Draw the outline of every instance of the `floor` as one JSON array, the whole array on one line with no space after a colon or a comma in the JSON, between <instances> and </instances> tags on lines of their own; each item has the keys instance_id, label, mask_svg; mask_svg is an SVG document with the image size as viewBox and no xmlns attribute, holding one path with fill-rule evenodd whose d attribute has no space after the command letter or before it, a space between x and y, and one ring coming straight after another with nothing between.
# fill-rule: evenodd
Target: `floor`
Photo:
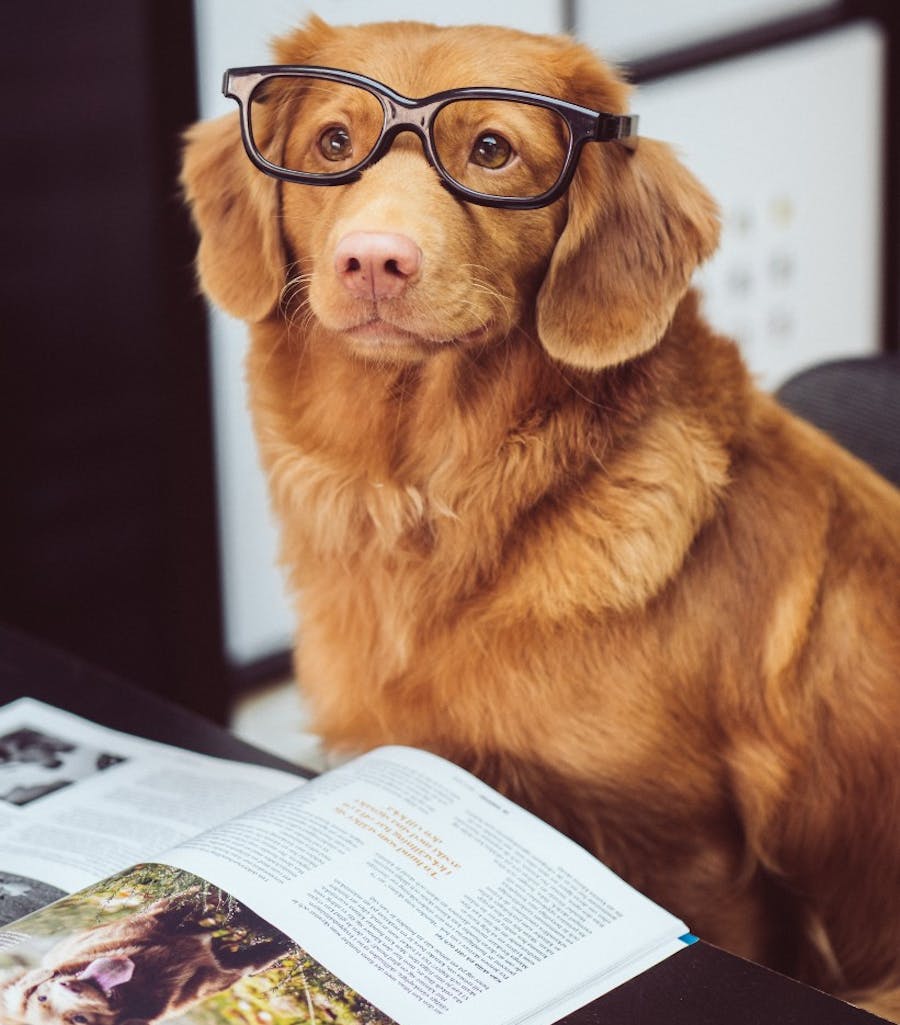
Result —
<instances>
[{"instance_id":1,"label":"floor","mask_svg":"<svg viewBox=\"0 0 900 1025\"><path fill-rule=\"evenodd\" d=\"M307 730L307 717L299 691L293 679L258 687L238 700L233 710L230 726L233 732L246 741L289 760L320 772L328 767L328 761L323 754L318 738Z\"/></svg>"}]
</instances>

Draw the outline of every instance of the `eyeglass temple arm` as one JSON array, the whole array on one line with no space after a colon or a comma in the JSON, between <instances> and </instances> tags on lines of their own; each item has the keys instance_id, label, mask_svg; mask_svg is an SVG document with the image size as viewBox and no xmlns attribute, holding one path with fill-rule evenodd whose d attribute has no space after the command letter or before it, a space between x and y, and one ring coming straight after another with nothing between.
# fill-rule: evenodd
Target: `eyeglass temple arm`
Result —
<instances>
[{"instance_id":1,"label":"eyeglass temple arm","mask_svg":"<svg viewBox=\"0 0 900 1025\"><path fill-rule=\"evenodd\" d=\"M615 141L632 151L636 150L638 145L638 131L639 115L602 115L598 117L594 138L598 141L604 142Z\"/></svg>"}]
</instances>

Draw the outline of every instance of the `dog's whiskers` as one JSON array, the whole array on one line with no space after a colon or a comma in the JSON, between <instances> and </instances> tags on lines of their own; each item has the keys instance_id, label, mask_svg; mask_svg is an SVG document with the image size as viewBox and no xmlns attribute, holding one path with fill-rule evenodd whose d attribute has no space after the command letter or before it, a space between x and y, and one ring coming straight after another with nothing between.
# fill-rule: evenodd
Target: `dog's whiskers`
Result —
<instances>
[{"instance_id":1,"label":"dog's whiskers","mask_svg":"<svg viewBox=\"0 0 900 1025\"><path fill-rule=\"evenodd\" d=\"M505 294L489 282L482 279L474 275L470 280L470 285L473 290L496 301L502 308L507 321L511 322L513 318L513 314L515 306L515 298ZM475 265L470 265L475 269Z\"/></svg>"},{"instance_id":2,"label":"dog's whiskers","mask_svg":"<svg viewBox=\"0 0 900 1025\"><path fill-rule=\"evenodd\" d=\"M311 307L307 287L311 279L311 274L298 274L285 283L281 293L280 304L292 334L296 330L301 313L300 329L304 331L310 327L314 319L314 314Z\"/></svg>"}]
</instances>

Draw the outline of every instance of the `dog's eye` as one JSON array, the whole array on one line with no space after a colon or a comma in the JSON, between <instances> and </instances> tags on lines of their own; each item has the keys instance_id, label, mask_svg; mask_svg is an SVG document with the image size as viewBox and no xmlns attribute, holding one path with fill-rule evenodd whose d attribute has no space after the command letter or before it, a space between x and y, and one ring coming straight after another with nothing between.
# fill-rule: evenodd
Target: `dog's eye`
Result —
<instances>
[{"instance_id":1,"label":"dog's eye","mask_svg":"<svg viewBox=\"0 0 900 1025\"><path fill-rule=\"evenodd\" d=\"M479 136L472 149L470 157L471 162L483 167L496 170L501 168L509 162L513 154L512 146L502 135L488 131Z\"/></svg>"},{"instance_id":2,"label":"dog's eye","mask_svg":"<svg viewBox=\"0 0 900 1025\"><path fill-rule=\"evenodd\" d=\"M352 141L349 133L345 127L339 125L329 127L323 131L319 137L318 145L321 152L328 160L337 161L348 159L353 153Z\"/></svg>"}]
</instances>

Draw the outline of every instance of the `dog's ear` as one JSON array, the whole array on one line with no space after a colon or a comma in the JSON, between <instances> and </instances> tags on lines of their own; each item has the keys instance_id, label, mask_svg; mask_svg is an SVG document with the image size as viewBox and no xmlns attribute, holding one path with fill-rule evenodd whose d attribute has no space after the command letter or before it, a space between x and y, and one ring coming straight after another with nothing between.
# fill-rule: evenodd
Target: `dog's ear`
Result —
<instances>
[{"instance_id":1,"label":"dog's ear","mask_svg":"<svg viewBox=\"0 0 900 1025\"><path fill-rule=\"evenodd\" d=\"M569 193L568 221L557 243L537 301L537 330L542 343L552 357L584 369L599 369L629 360L652 347L664 333L697 265L714 252L720 231L716 203L664 143L641 138L633 153L616 143L586 144Z\"/></svg>"},{"instance_id":2,"label":"dog's ear","mask_svg":"<svg viewBox=\"0 0 900 1025\"><path fill-rule=\"evenodd\" d=\"M245 321L256 322L266 318L277 302L284 283L285 263L278 226L276 181L255 169L243 150L237 112L211 121L195 124L186 134L181 182L200 236L197 265L199 278L206 293L224 310Z\"/></svg>"}]
</instances>

